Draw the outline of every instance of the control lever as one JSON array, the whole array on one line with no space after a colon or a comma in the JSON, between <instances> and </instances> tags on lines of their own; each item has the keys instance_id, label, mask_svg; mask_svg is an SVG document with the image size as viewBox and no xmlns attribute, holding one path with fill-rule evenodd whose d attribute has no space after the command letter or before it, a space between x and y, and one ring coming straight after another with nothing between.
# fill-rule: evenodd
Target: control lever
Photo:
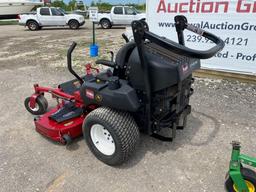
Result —
<instances>
[{"instance_id":1,"label":"control lever","mask_svg":"<svg viewBox=\"0 0 256 192\"><path fill-rule=\"evenodd\" d=\"M84 81L83 80L73 69L72 66L72 53L77 45L76 41L75 43L74 41L68 50L67 55L67 61L68 69L72 75L76 77L76 78L79 82L81 85L82 85Z\"/></svg>"},{"instance_id":2,"label":"control lever","mask_svg":"<svg viewBox=\"0 0 256 192\"><path fill-rule=\"evenodd\" d=\"M111 54L111 60L113 63L114 59L114 52L112 51L108 52Z\"/></svg>"},{"instance_id":3,"label":"control lever","mask_svg":"<svg viewBox=\"0 0 256 192\"><path fill-rule=\"evenodd\" d=\"M126 34L124 32L122 35L123 38L126 42L127 44L129 41L129 40Z\"/></svg>"}]
</instances>

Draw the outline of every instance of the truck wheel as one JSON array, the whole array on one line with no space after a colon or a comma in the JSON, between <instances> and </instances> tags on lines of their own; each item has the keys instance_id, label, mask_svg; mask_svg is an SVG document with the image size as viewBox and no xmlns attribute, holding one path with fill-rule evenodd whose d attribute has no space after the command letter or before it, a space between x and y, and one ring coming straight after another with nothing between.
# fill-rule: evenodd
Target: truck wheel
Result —
<instances>
[{"instance_id":1,"label":"truck wheel","mask_svg":"<svg viewBox=\"0 0 256 192\"><path fill-rule=\"evenodd\" d=\"M107 19L102 19L100 23L102 28L105 29L110 29L112 27L110 21Z\"/></svg>"},{"instance_id":2,"label":"truck wheel","mask_svg":"<svg viewBox=\"0 0 256 192\"><path fill-rule=\"evenodd\" d=\"M75 20L71 20L70 22L69 20L69 25L70 29L78 29L80 25L79 26L79 22Z\"/></svg>"},{"instance_id":3,"label":"truck wheel","mask_svg":"<svg viewBox=\"0 0 256 192\"><path fill-rule=\"evenodd\" d=\"M85 119L83 125L83 134L86 142L88 146L92 152L98 159L107 164L112 166L121 164L127 160L130 155L134 152L139 141L139 130L137 125L133 118L129 113L115 110L108 108L104 107L100 107L91 112Z\"/></svg>"},{"instance_id":4,"label":"truck wheel","mask_svg":"<svg viewBox=\"0 0 256 192\"><path fill-rule=\"evenodd\" d=\"M252 192L256 192L256 173L250 169L246 168L241 168L241 171L243 178L244 179L249 190L247 191ZM228 192L239 192L237 187L235 185L231 177L229 176L225 183L225 186Z\"/></svg>"},{"instance_id":5,"label":"truck wheel","mask_svg":"<svg viewBox=\"0 0 256 192\"><path fill-rule=\"evenodd\" d=\"M41 115L45 113L46 113L48 107L48 103L44 96L42 95L41 94L38 98L37 96L35 108L31 108L30 105L30 97L27 97L24 102L25 107L31 114L36 115Z\"/></svg>"},{"instance_id":6,"label":"truck wheel","mask_svg":"<svg viewBox=\"0 0 256 192\"><path fill-rule=\"evenodd\" d=\"M39 24L35 21L28 21L27 25L29 29L29 30L34 31L38 30L39 28Z\"/></svg>"}]
</instances>

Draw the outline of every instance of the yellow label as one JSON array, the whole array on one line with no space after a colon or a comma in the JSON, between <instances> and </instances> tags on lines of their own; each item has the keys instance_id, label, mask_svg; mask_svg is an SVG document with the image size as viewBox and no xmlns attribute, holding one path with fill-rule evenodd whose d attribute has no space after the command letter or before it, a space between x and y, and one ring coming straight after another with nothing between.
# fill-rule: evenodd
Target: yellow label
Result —
<instances>
[{"instance_id":1,"label":"yellow label","mask_svg":"<svg viewBox=\"0 0 256 192\"><path fill-rule=\"evenodd\" d=\"M96 94L95 99L97 102L101 102L102 100L102 96L101 95L97 95Z\"/></svg>"},{"instance_id":2,"label":"yellow label","mask_svg":"<svg viewBox=\"0 0 256 192\"><path fill-rule=\"evenodd\" d=\"M75 122L72 121L70 122L69 122L63 125L66 127L73 124Z\"/></svg>"}]
</instances>

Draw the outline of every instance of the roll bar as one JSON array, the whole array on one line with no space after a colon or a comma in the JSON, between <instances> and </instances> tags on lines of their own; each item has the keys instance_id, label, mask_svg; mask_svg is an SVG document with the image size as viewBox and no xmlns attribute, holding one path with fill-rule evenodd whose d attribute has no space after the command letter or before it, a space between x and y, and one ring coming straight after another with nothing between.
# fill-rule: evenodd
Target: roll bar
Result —
<instances>
[{"instance_id":1,"label":"roll bar","mask_svg":"<svg viewBox=\"0 0 256 192\"><path fill-rule=\"evenodd\" d=\"M181 15L179 15L175 17L175 25L178 37L179 43L179 44L173 41L159 36L153 33L148 30L148 27L145 21L134 21L132 22L132 26L133 30L135 39L137 38L135 36L138 36L137 41L139 37L140 38L144 40L147 39L177 54L189 57L200 59L207 59L213 57L216 53L220 51L224 48L225 44L220 38L191 24L188 24L187 21L186 17ZM191 49L192 48L185 47L184 36L183 31L186 29L197 34L206 38L214 42L216 45L208 50L204 51Z\"/></svg>"},{"instance_id":2,"label":"roll bar","mask_svg":"<svg viewBox=\"0 0 256 192\"><path fill-rule=\"evenodd\" d=\"M77 45L76 41L75 43L74 41L69 48L67 54L67 61L68 69L72 75L74 75L81 85L82 85L84 81L83 80L73 69L72 66L72 53Z\"/></svg>"}]
</instances>

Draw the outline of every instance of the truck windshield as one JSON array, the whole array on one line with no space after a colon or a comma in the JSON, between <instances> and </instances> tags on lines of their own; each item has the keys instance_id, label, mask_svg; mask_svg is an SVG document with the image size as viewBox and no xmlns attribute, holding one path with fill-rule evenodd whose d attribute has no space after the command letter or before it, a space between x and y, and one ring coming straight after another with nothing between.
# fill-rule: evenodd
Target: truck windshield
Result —
<instances>
[{"instance_id":1,"label":"truck windshield","mask_svg":"<svg viewBox=\"0 0 256 192\"><path fill-rule=\"evenodd\" d=\"M58 8L59 11L64 14L67 14L67 12L61 8Z\"/></svg>"},{"instance_id":2,"label":"truck windshield","mask_svg":"<svg viewBox=\"0 0 256 192\"><path fill-rule=\"evenodd\" d=\"M142 12L140 11L135 8L133 8L136 13L139 14Z\"/></svg>"},{"instance_id":3,"label":"truck windshield","mask_svg":"<svg viewBox=\"0 0 256 192\"><path fill-rule=\"evenodd\" d=\"M129 7L125 7L125 14L128 15L134 15L132 14L136 13L134 9Z\"/></svg>"},{"instance_id":4,"label":"truck windshield","mask_svg":"<svg viewBox=\"0 0 256 192\"><path fill-rule=\"evenodd\" d=\"M59 10L55 8L51 8L52 15L55 16L63 16L64 14Z\"/></svg>"},{"instance_id":5,"label":"truck windshield","mask_svg":"<svg viewBox=\"0 0 256 192\"><path fill-rule=\"evenodd\" d=\"M125 7L125 14L128 15L132 15L140 13L136 8L132 7Z\"/></svg>"}]
</instances>

